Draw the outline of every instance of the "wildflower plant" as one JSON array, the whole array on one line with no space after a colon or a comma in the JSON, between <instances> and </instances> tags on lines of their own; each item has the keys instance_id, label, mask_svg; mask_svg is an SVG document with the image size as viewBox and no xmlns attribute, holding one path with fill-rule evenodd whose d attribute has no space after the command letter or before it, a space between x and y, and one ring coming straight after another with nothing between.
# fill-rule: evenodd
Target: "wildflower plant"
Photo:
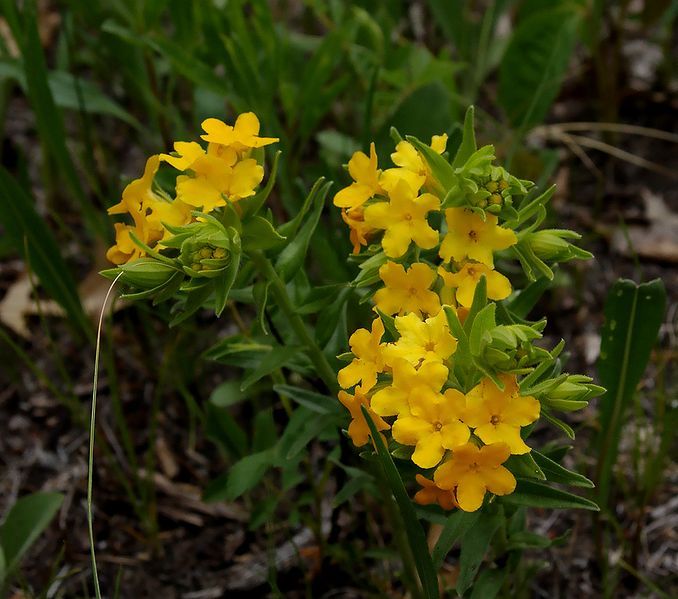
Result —
<instances>
[{"instance_id":1,"label":"wildflower plant","mask_svg":"<svg viewBox=\"0 0 678 599\"><path fill-rule=\"evenodd\" d=\"M352 156L347 167L353 182L336 193L333 200L349 230L358 277L343 284L313 290L302 266L330 186L319 180L293 219L278 226L265 204L274 184L279 152L264 187L264 149L279 140L261 136L259 121L253 113L241 114L232 126L212 118L203 122L203 142L176 142L171 152L149 158L141 178L129 184L109 214L127 216L127 223L116 223L116 242L106 255L117 266L103 273L132 287L127 298L173 301L173 325L181 322L203 306L221 315L229 301L256 305L255 336L224 341L211 350L212 357L248 353L237 365L251 363L255 352L265 349L242 382L241 390L270 375L291 420L277 447L243 459L242 470L261 472L263 458L278 464L296 454L312 439L341 424L380 484L386 504L396 499L394 534L404 563L404 580L415 596L438 596L436 570L456 540L461 543L461 572L455 587L461 595L470 587L488 546L495 564L488 572L515 570L520 549L548 546L552 541L524 532L526 506L598 509L594 503L548 483L593 486L587 478L560 465L563 449L543 444L541 430L553 425L573 440L574 433L558 414L580 409L603 390L586 377L563 372L562 342L549 349L541 341L547 321L527 319L558 262L592 257L573 243L580 237L567 229L540 230L553 187L542 193L496 164L493 146L476 147L472 108L454 145L446 134L434 136L429 144L394 132L393 166L380 167L375 145ZM350 293L372 308L372 319L345 339L335 307L344 307ZM320 381L315 390L287 384L280 370L284 366L310 382ZM328 315L316 317L315 326L302 317L328 308ZM420 520L429 521L429 554ZM288 404L289 397L302 405L294 412ZM471 543L463 533L476 525ZM321 415L321 426L305 423ZM272 326L278 341L270 343ZM248 473L249 488L257 481ZM407 535L397 533L403 522Z\"/></svg>"}]
</instances>

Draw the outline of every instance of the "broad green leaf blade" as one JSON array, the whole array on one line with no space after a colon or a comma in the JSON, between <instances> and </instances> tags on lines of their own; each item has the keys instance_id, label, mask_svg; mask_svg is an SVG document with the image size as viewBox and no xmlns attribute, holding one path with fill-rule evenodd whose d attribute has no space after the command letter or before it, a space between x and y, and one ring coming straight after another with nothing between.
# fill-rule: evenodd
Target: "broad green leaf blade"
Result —
<instances>
[{"instance_id":1,"label":"broad green leaf blade","mask_svg":"<svg viewBox=\"0 0 678 599\"><path fill-rule=\"evenodd\" d=\"M632 281L623 279L616 282L609 292L605 307L605 322L601 335L601 348L597 368L602 385L607 388L607 392L600 400L600 433L598 438L599 460L597 470L598 498L600 505L606 505L609 497L613 469L616 462L619 442L625 411L629 405L648 362L652 348L655 344L666 306L666 292L663 282L659 279L638 285Z\"/></svg>"},{"instance_id":2,"label":"broad green leaf blade","mask_svg":"<svg viewBox=\"0 0 678 599\"><path fill-rule=\"evenodd\" d=\"M242 247L245 252L256 250L267 250L281 244L285 241L285 237L281 236L273 227L269 221L261 216L255 215L243 224L242 237Z\"/></svg>"},{"instance_id":3,"label":"broad green leaf blade","mask_svg":"<svg viewBox=\"0 0 678 599\"><path fill-rule=\"evenodd\" d=\"M529 16L519 23L510 41L500 67L498 99L514 127L524 129L542 122L558 93L576 42L579 19L578 13L569 5L540 11Z\"/></svg>"},{"instance_id":4,"label":"broad green leaf blade","mask_svg":"<svg viewBox=\"0 0 678 599\"><path fill-rule=\"evenodd\" d=\"M396 467L389 453L366 408L362 407L362 411L371 433L371 437L377 452L380 464L383 469L392 492L400 509L401 514L424 593L426 599L437 599L439 595L437 575L430 556L424 532Z\"/></svg>"},{"instance_id":5,"label":"broad green leaf blade","mask_svg":"<svg viewBox=\"0 0 678 599\"><path fill-rule=\"evenodd\" d=\"M472 533L465 536L461 544L460 565L460 571L456 586L457 591L461 596L470 588L492 540L504 517L503 510L500 508L491 513L483 512L478 522L474 525Z\"/></svg>"},{"instance_id":6,"label":"broad green leaf blade","mask_svg":"<svg viewBox=\"0 0 678 599\"><path fill-rule=\"evenodd\" d=\"M75 324L87 335L92 335L92 327L83 310L77 291L77 287L61 254L59 247L50 230L35 210L33 199L14 179L4 168L0 166L0 221L8 238L12 241L14 247L24 258L28 266L37 276L48 295L61 305L71 321Z\"/></svg>"},{"instance_id":7,"label":"broad green leaf blade","mask_svg":"<svg viewBox=\"0 0 678 599\"><path fill-rule=\"evenodd\" d=\"M521 479L517 479L517 485L516 490L512 494L501 497L500 502L527 507L549 508L556 509L584 509L592 511L600 511L597 504L587 499L533 480Z\"/></svg>"},{"instance_id":8,"label":"broad green leaf blade","mask_svg":"<svg viewBox=\"0 0 678 599\"><path fill-rule=\"evenodd\" d=\"M480 515L481 511L471 512L465 512L461 510L457 510L448 517L438 540L431 553L433 564L436 571L440 569L445 558L454 545L459 539L463 539L464 535L474 526Z\"/></svg>"},{"instance_id":9,"label":"broad green leaf blade","mask_svg":"<svg viewBox=\"0 0 678 599\"><path fill-rule=\"evenodd\" d=\"M63 495L58 493L38 492L19 499L10 510L0 530L0 545L3 549L6 566L6 575L9 576L18 565L23 556L38 537L47 527L59 509L63 501Z\"/></svg>"},{"instance_id":10,"label":"broad green leaf blade","mask_svg":"<svg viewBox=\"0 0 678 599\"><path fill-rule=\"evenodd\" d=\"M569 470L553 460L533 449L530 454L536 463L542 470L548 481L587 488L594 488L595 486L593 482L582 474Z\"/></svg>"}]
</instances>

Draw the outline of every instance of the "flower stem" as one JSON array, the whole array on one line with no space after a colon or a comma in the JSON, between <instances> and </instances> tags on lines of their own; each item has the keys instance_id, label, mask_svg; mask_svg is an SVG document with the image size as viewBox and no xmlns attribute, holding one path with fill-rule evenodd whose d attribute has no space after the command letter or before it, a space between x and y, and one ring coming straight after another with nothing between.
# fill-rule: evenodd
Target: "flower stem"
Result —
<instances>
[{"instance_id":1,"label":"flower stem","mask_svg":"<svg viewBox=\"0 0 678 599\"><path fill-rule=\"evenodd\" d=\"M322 350L314 340L302 319L296 312L287 292L286 287L268 258L260 250L249 253L252 262L264 279L270 282L270 291L274 297L278 306L284 314L298 339L306 347L306 354L313 364L318 375L332 393L336 394L339 390L335 372L327 360Z\"/></svg>"}]
</instances>

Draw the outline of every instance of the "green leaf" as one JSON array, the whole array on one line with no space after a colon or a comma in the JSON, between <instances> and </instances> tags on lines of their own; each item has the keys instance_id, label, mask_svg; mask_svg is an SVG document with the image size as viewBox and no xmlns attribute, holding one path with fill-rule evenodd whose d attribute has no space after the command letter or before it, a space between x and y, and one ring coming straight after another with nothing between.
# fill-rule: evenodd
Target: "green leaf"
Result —
<instances>
[{"instance_id":1,"label":"green leaf","mask_svg":"<svg viewBox=\"0 0 678 599\"><path fill-rule=\"evenodd\" d=\"M269 334L269 328L266 319L266 310L268 299L268 293L270 285L270 281L259 280L253 286L252 294L257 308L257 319L262 332L267 335Z\"/></svg>"},{"instance_id":2,"label":"green leaf","mask_svg":"<svg viewBox=\"0 0 678 599\"><path fill-rule=\"evenodd\" d=\"M276 263L276 269L283 280L287 282L291 280L302 266L305 260L311 238L318 224L325 200L331 184L328 182L319 189L319 191L315 194L313 206L308 217L295 236L280 254Z\"/></svg>"},{"instance_id":3,"label":"green leaf","mask_svg":"<svg viewBox=\"0 0 678 599\"><path fill-rule=\"evenodd\" d=\"M240 248L235 248L231 256L231 260L223 275L213 280L215 296L215 313L217 317L220 317L227 304L229 293L237 276L241 259L241 255Z\"/></svg>"},{"instance_id":4,"label":"green leaf","mask_svg":"<svg viewBox=\"0 0 678 599\"><path fill-rule=\"evenodd\" d=\"M469 339L470 350L473 356L480 356L485 346L493 340L490 334L490 330L496 326L495 314L496 304L490 303L478 312L473 319Z\"/></svg>"},{"instance_id":5,"label":"green leaf","mask_svg":"<svg viewBox=\"0 0 678 599\"><path fill-rule=\"evenodd\" d=\"M310 410L320 414L336 414L341 413L341 404L336 400L328 396L305 389L290 385L282 384L274 386L274 390L279 394L284 395Z\"/></svg>"},{"instance_id":6,"label":"green leaf","mask_svg":"<svg viewBox=\"0 0 678 599\"><path fill-rule=\"evenodd\" d=\"M208 485L204 495L205 501L233 501L257 485L269 468L275 464L276 454L273 448L245 456L233 465L225 476L220 477Z\"/></svg>"},{"instance_id":7,"label":"green leaf","mask_svg":"<svg viewBox=\"0 0 678 599\"><path fill-rule=\"evenodd\" d=\"M223 449L228 454L237 457L241 457L247 453L248 449L248 440L247 435L243 429L238 424L225 407L219 407L212 403L208 403L206 409L206 434L208 438Z\"/></svg>"},{"instance_id":8,"label":"green leaf","mask_svg":"<svg viewBox=\"0 0 678 599\"><path fill-rule=\"evenodd\" d=\"M431 553L433 564L436 571L440 569L447 555L457 541L463 538L466 533L474 526L480 515L481 511L471 512L465 512L461 510L457 510L447 518L440 536L436 544Z\"/></svg>"},{"instance_id":9,"label":"green leaf","mask_svg":"<svg viewBox=\"0 0 678 599\"><path fill-rule=\"evenodd\" d=\"M487 280L485 276L481 275L474 292L474 296L472 304L463 326L466 333L470 336L471 329L476 316L487 304Z\"/></svg>"},{"instance_id":10,"label":"green leaf","mask_svg":"<svg viewBox=\"0 0 678 599\"><path fill-rule=\"evenodd\" d=\"M275 184L276 180L279 160L282 153L279 149L275 154L272 167L266 185L252 197L242 199L239 204L243 212L243 221L247 221L248 216L253 215L261 208L268 198Z\"/></svg>"},{"instance_id":11,"label":"green leaf","mask_svg":"<svg viewBox=\"0 0 678 599\"><path fill-rule=\"evenodd\" d=\"M260 362L257 367L244 378L241 383L241 390L244 391L253 384L262 378L281 368L297 355L302 348L293 346L282 346L273 348L267 353L263 355Z\"/></svg>"},{"instance_id":12,"label":"green leaf","mask_svg":"<svg viewBox=\"0 0 678 599\"><path fill-rule=\"evenodd\" d=\"M533 449L530 453L519 455L511 455L505 465L514 475L521 477L527 477L542 480L546 480L547 477L533 457L534 451Z\"/></svg>"},{"instance_id":13,"label":"green leaf","mask_svg":"<svg viewBox=\"0 0 678 599\"><path fill-rule=\"evenodd\" d=\"M554 416L542 408L541 415L544 419L558 428L564 432L567 437L573 440L575 437L574 429L570 426L558 418Z\"/></svg>"},{"instance_id":14,"label":"green leaf","mask_svg":"<svg viewBox=\"0 0 678 599\"><path fill-rule=\"evenodd\" d=\"M457 591L461 596L470 588L492 540L504 517L502 509L497 509L492 513L484 513L474 526L471 534L466 534L461 544L460 571L456 586Z\"/></svg>"},{"instance_id":15,"label":"green leaf","mask_svg":"<svg viewBox=\"0 0 678 599\"><path fill-rule=\"evenodd\" d=\"M0 166L0 221L8 238L12 241L14 247L23 257L31 271L35 273L45 291L64 309L70 320L88 335L92 334L91 324L84 313L77 291L77 286L71 275L70 270L63 259L58 245L49 228L35 210L33 199L14 179L4 168Z\"/></svg>"},{"instance_id":16,"label":"green leaf","mask_svg":"<svg viewBox=\"0 0 678 599\"><path fill-rule=\"evenodd\" d=\"M489 568L481 572L471 591L470 599L494 599L498 594L509 571L508 568Z\"/></svg>"},{"instance_id":17,"label":"green leaf","mask_svg":"<svg viewBox=\"0 0 678 599\"><path fill-rule=\"evenodd\" d=\"M0 531L0 545L3 550L6 576L11 576L26 552L39 536L47 527L63 503L63 494L47 492L38 492L20 498L12 507L7 515Z\"/></svg>"},{"instance_id":18,"label":"green leaf","mask_svg":"<svg viewBox=\"0 0 678 599\"><path fill-rule=\"evenodd\" d=\"M559 489L554 488L544 483L526 479L517 479L517 485L514 493L498 498L502 503L530 507L561 509L583 509L593 511L599 511L598 505L590 500Z\"/></svg>"},{"instance_id":19,"label":"green leaf","mask_svg":"<svg viewBox=\"0 0 678 599\"><path fill-rule=\"evenodd\" d=\"M660 279L639 285L629 280L618 280L609 292L605 306L605 322L601 335L601 348L597 368L602 385L608 389L600 401L600 433L598 437L599 458L597 474L599 504L607 504L612 478L612 472L617 459L619 441L625 414L647 365L652 348L656 342L659 329L663 319L666 305L666 291L663 283Z\"/></svg>"},{"instance_id":20,"label":"green leaf","mask_svg":"<svg viewBox=\"0 0 678 599\"><path fill-rule=\"evenodd\" d=\"M209 401L214 405L221 408L229 407L241 402L247 398L250 394L243 392L240 388L240 384L236 381L226 381L215 388L210 396Z\"/></svg>"},{"instance_id":21,"label":"green leaf","mask_svg":"<svg viewBox=\"0 0 678 599\"><path fill-rule=\"evenodd\" d=\"M543 10L529 16L520 22L512 36L499 69L499 81L498 100L514 126L524 129L542 122L558 93L576 42L579 19L578 13L570 5L547 10Z\"/></svg>"},{"instance_id":22,"label":"green leaf","mask_svg":"<svg viewBox=\"0 0 678 599\"><path fill-rule=\"evenodd\" d=\"M286 238L280 235L269 221L261 216L254 216L243 223L242 238L242 243L243 251L267 250L277 246L284 242Z\"/></svg>"},{"instance_id":23,"label":"green leaf","mask_svg":"<svg viewBox=\"0 0 678 599\"><path fill-rule=\"evenodd\" d=\"M411 136L407 136L407 140L414 146L423 157L431 170L432 177L440 183L441 189L448 190L456 184L457 178L452 167L445 158L436 152L429 146L423 143L416 138Z\"/></svg>"},{"instance_id":24,"label":"green leaf","mask_svg":"<svg viewBox=\"0 0 678 599\"><path fill-rule=\"evenodd\" d=\"M530 453L536 463L541 469L545 475L547 480L553 482L588 488L594 488L595 486L591 480L581 474L569 470L553 460L533 449Z\"/></svg>"},{"instance_id":25,"label":"green leaf","mask_svg":"<svg viewBox=\"0 0 678 599\"><path fill-rule=\"evenodd\" d=\"M439 595L437 576L429 552L424 532L396 467L389 453L366 408L361 407L365 419L370 429L372 440L376 448L378 459L394 496L399 507L408 540L410 545L424 593L426 599L437 599Z\"/></svg>"},{"instance_id":26,"label":"green leaf","mask_svg":"<svg viewBox=\"0 0 678 599\"><path fill-rule=\"evenodd\" d=\"M469 158L477 149L474 126L474 106L470 105L465 114L463 131L461 143L456 153L452 163L452 168L459 168L463 166Z\"/></svg>"}]
</instances>

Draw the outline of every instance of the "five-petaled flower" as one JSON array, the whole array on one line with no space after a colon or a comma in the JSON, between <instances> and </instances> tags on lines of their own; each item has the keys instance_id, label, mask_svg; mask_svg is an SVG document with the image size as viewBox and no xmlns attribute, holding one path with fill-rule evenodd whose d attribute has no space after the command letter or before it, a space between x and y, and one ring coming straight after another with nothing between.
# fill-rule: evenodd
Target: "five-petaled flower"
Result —
<instances>
[{"instance_id":1,"label":"five-petaled flower","mask_svg":"<svg viewBox=\"0 0 678 599\"><path fill-rule=\"evenodd\" d=\"M350 364L339 371L338 376L338 382L342 388L349 388L361 381L361 387L364 392L369 391L376 383L378 373L382 372L384 365L381 343L381 339L384 333L384 325L379 317L372 322L371 332L365 329L359 329L352 334L349 340L351 350L355 356Z\"/></svg>"},{"instance_id":2,"label":"five-petaled flower","mask_svg":"<svg viewBox=\"0 0 678 599\"><path fill-rule=\"evenodd\" d=\"M385 230L382 242L382 246L386 255L392 258L398 258L405 254L412 240L422 249L431 249L439 243L439 233L428 224L426 216L430 211L439 209L440 201L437 197L429 193L425 193L417 197L416 192L404 181L399 181L388 194L390 202L377 202L366 207L364 213L365 223L372 228Z\"/></svg>"},{"instance_id":3,"label":"five-petaled flower","mask_svg":"<svg viewBox=\"0 0 678 599\"><path fill-rule=\"evenodd\" d=\"M509 296L512 290L510 282L504 275L479 262L466 262L457 273L449 272L440 265L438 272L443 279L444 287L456 290L456 301L462 306L467 308L472 305L476 287L482 275L486 277L487 297L494 300L502 300Z\"/></svg>"},{"instance_id":4,"label":"five-petaled flower","mask_svg":"<svg viewBox=\"0 0 678 599\"><path fill-rule=\"evenodd\" d=\"M537 420L540 414L540 402L532 396L521 396L515 375L500 375L500 379L504 385L504 390L499 389L491 379L484 379L467 394L467 403L464 421L471 427L475 429L474 434L487 444L502 442L507 444L512 454L521 454L528 453L530 449L520 436L521 427L526 426Z\"/></svg>"},{"instance_id":5,"label":"five-petaled flower","mask_svg":"<svg viewBox=\"0 0 678 599\"><path fill-rule=\"evenodd\" d=\"M452 491L438 487L435 482L427 478L420 474L416 474L415 479L418 484L422 487L414 496L414 501L421 505L429 505L437 503L442 508L449 511L459 506Z\"/></svg>"},{"instance_id":6,"label":"five-petaled flower","mask_svg":"<svg viewBox=\"0 0 678 599\"><path fill-rule=\"evenodd\" d=\"M386 286L374 293L374 301L377 308L386 314L404 314L412 312L421 316L422 314L435 315L440 311L440 301L438 295L430 289L437 277L435 272L426 263L413 263L406 272L403 265L389 261L379 268L379 276Z\"/></svg>"},{"instance_id":7,"label":"five-petaled flower","mask_svg":"<svg viewBox=\"0 0 678 599\"><path fill-rule=\"evenodd\" d=\"M411 461L425 469L435 467L443 457L445 450L451 450L464 444L469 440L470 434L469 428L461 421L465 407L465 395L454 389L447 389L442 395L434 393L431 389L421 389L409 399L410 415L400 415L393 425L392 430L393 438L398 442L405 445L416 445Z\"/></svg>"},{"instance_id":8,"label":"five-petaled flower","mask_svg":"<svg viewBox=\"0 0 678 599\"><path fill-rule=\"evenodd\" d=\"M441 244L439 254L446 261L452 260L460 262L467 258L480 262L492 268L494 265L493 252L505 249L518 242L514 232L510 229L498 226L498 217L489 213L485 213L485 220L468 208L448 208L445 213L448 231Z\"/></svg>"},{"instance_id":9,"label":"five-petaled flower","mask_svg":"<svg viewBox=\"0 0 678 599\"><path fill-rule=\"evenodd\" d=\"M364 406L378 431L388 430L390 426L370 408L370 403L363 389L358 385L354 390L354 396L344 391L339 391L338 398L341 403L349 410L352 420L348 428L348 433L355 446L362 446L366 444L370 436L370 430L361 408Z\"/></svg>"},{"instance_id":10,"label":"five-petaled flower","mask_svg":"<svg viewBox=\"0 0 678 599\"><path fill-rule=\"evenodd\" d=\"M334 205L351 211L361 206L368 200L377 195L381 195L385 193L379 182L381 172L378 168L375 144L370 143L370 157L360 151L354 153L348 164L348 169L354 183L340 190L334 197Z\"/></svg>"},{"instance_id":11,"label":"five-petaled flower","mask_svg":"<svg viewBox=\"0 0 678 599\"><path fill-rule=\"evenodd\" d=\"M434 474L434 482L440 489L454 490L457 502L462 510L469 512L476 511L482 504L486 491L499 495L506 495L511 493L515 490L516 480L509 470L502 465L510 455L510 447L504 443L496 443L478 448L474 443L470 442L453 450L452 457L437 468Z\"/></svg>"},{"instance_id":12,"label":"five-petaled flower","mask_svg":"<svg viewBox=\"0 0 678 599\"><path fill-rule=\"evenodd\" d=\"M398 358L404 358L414 365L424 361L431 361L444 362L456 351L457 341L449 331L446 313L442 309L437 315L423 320L413 313L395 317L395 325L401 337L394 343L387 346L384 351L387 361L392 361Z\"/></svg>"},{"instance_id":13,"label":"five-petaled flower","mask_svg":"<svg viewBox=\"0 0 678 599\"><path fill-rule=\"evenodd\" d=\"M206 133L200 137L208 142L230 147L240 153L245 152L254 148L259 148L280 141L276 138L258 137L260 127L260 123L256 115L250 111L239 115L236 120L234 126L227 125L223 121L213 118L209 118L202 122L202 128Z\"/></svg>"},{"instance_id":14,"label":"five-petaled flower","mask_svg":"<svg viewBox=\"0 0 678 599\"><path fill-rule=\"evenodd\" d=\"M392 367L392 384L378 391L373 395L371 403L372 409L381 416L407 415L411 414L410 399L419 395L434 396L439 393L448 376L448 368L439 362L429 362L422 364L418 370L403 358L395 362Z\"/></svg>"}]
</instances>

